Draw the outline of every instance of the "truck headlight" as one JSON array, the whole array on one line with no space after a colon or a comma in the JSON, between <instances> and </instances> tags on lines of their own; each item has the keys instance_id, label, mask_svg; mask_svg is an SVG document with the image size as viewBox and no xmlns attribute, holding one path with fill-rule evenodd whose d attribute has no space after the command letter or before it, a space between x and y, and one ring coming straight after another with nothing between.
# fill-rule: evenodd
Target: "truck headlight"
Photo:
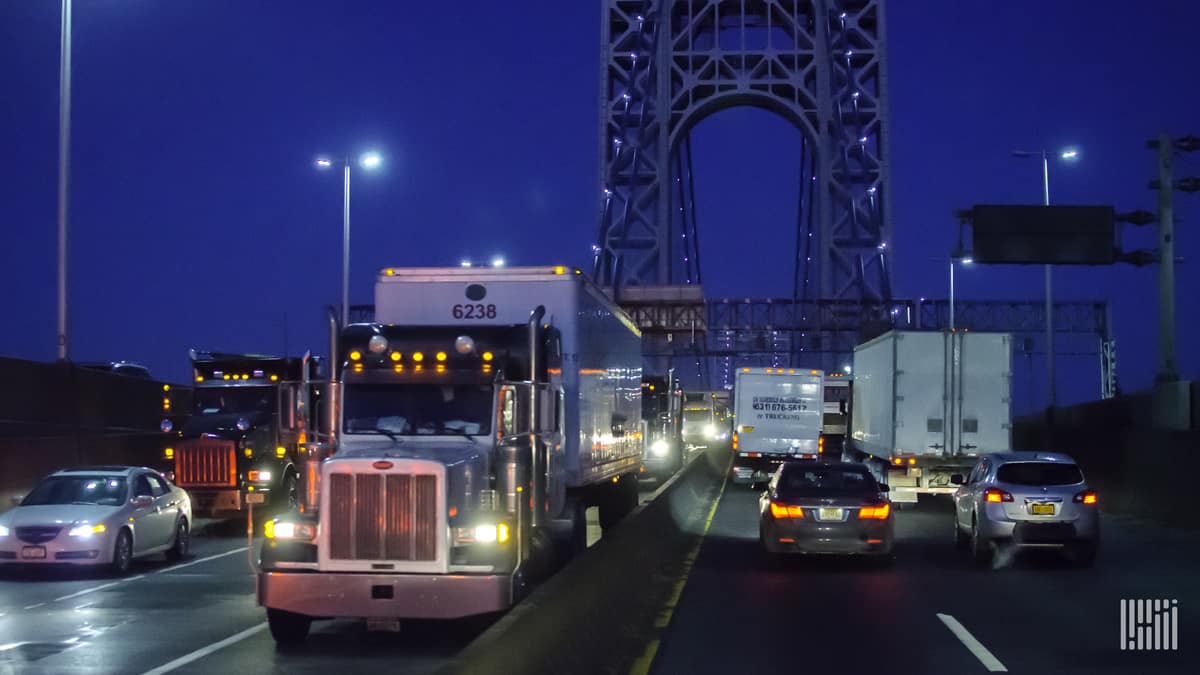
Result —
<instances>
[{"instance_id":1,"label":"truck headlight","mask_svg":"<svg viewBox=\"0 0 1200 675\"><path fill-rule=\"evenodd\" d=\"M509 526L504 522L496 524L483 524L472 527L464 527L456 528L455 537L457 543L465 544L476 543L506 543L510 537Z\"/></svg>"},{"instance_id":2,"label":"truck headlight","mask_svg":"<svg viewBox=\"0 0 1200 675\"><path fill-rule=\"evenodd\" d=\"M716 434L716 430L714 426L710 424L705 427L705 435L710 439L714 438Z\"/></svg>"},{"instance_id":3,"label":"truck headlight","mask_svg":"<svg viewBox=\"0 0 1200 675\"><path fill-rule=\"evenodd\" d=\"M74 527L68 532L69 536L87 539L95 534L99 534L106 531L106 526L103 524L96 524L94 525L85 523Z\"/></svg>"},{"instance_id":4,"label":"truck headlight","mask_svg":"<svg viewBox=\"0 0 1200 675\"><path fill-rule=\"evenodd\" d=\"M268 470L250 470L247 475L248 480L252 482L270 482L272 478L272 472Z\"/></svg>"},{"instance_id":5,"label":"truck headlight","mask_svg":"<svg viewBox=\"0 0 1200 675\"><path fill-rule=\"evenodd\" d=\"M658 439L651 444L651 454L657 457L665 457L668 453L670 448L666 440L662 439Z\"/></svg>"},{"instance_id":6,"label":"truck headlight","mask_svg":"<svg viewBox=\"0 0 1200 675\"><path fill-rule=\"evenodd\" d=\"M316 525L311 523L299 523L287 521L269 520L264 525L264 535L267 539L282 540L310 541L316 538Z\"/></svg>"}]
</instances>

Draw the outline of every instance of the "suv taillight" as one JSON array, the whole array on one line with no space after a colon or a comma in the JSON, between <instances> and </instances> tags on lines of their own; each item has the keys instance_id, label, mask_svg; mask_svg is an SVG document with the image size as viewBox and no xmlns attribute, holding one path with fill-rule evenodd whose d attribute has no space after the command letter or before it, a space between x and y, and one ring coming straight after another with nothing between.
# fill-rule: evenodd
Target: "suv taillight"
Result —
<instances>
[{"instance_id":1,"label":"suv taillight","mask_svg":"<svg viewBox=\"0 0 1200 675\"><path fill-rule=\"evenodd\" d=\"M1014 502L1013 496L1006 491L995 488L988 488L984 494L985 501L989 503Z\"/></svg>"},{"instance_id":2,"label":"suv taillight","mask_svg":"<svg viewBox=\"0 0 1200 675\"><path fill-rule=\"evenodd\" d=\"M1090 490L1081 492L1075 495L1072 502L1088 505L1093 505L1097 504L1098 498L1096 492Z\"/></svg>"}]
</instances>

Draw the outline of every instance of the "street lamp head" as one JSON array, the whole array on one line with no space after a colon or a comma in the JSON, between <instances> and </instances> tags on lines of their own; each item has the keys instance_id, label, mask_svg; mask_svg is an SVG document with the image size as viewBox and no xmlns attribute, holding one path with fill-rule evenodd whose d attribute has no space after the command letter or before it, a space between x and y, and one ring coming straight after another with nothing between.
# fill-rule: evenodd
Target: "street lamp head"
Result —
<instances>
[{"instance_id":1,"label":"street lamp head","mask_svg":"<svg viewBox=\"0 0 1200 675\"><path fill-rule=\"evenodd\" d=\"M504 267L506 263L504 258L499 256L495 256L491 262L491 266L495 268Z\"/></svg>"},{"instance_id":2,"label":"street lamp head","mask_svg":"<svg viewBox=\"0 0 1200 675\"><path fill-rule=\"evenodd\" d=\"M843 370L846 374L851 374L852 372L852 367L849 365L844 365Z\"/></svg>"},{"instance_id":3,"label":"street lamp head","mask_svg":"<svg viewBox=\"0 0 1200 675\"><path fill-rule=\"evenodd\" d=\"M329 158L325 157L318 157L315 161L315 167L323 169L328 168L332 166L332 162Z\"/></svg>"},{"instance_id":4,"label":"street lamp head","mask_svg":"<svg viewBox=\"0 0 1200 675\"><path fill-rule=\"evenodd\" d=\"M467 260L464 260L460 261L460 266L464 268L470 268L472 265L471 261Z\"/></svg>"},{"instance_id":5,"label":"street lamp head","mask_svg":"<svg viewBox=\"0 0 1200 675\"><path fill-rule=\"evenodd\" d=\"M360 166L365 169L371 170L377 168L382 164L382 156L377 152L372 151L364 154L360 157Z\"/></svg>"},{"instance_id":6,"label":"street lamp head","mask_svg":"<svg viewBox=\"0 0 1200 675\"><path fill-rule=\"evenodd\" d=\"M1077 159L1079 155L1079 151L1074 148L1068 148L1061 151L1059 157L1063 160L1068 160L1068 161Z\"/></svg>"}]
</instances>

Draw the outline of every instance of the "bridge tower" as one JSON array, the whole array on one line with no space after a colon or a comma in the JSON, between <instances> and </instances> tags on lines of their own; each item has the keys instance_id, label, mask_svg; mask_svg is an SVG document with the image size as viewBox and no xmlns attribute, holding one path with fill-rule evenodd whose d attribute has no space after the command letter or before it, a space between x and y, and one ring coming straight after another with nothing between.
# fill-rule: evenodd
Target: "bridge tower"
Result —
<instances>
[{"instance_id":1,"label":"bridge tower","mask_svg":"<svg viewBox=\"0 0 1200 675\"><path fill-rule=\"evenodd\" d=\"M885 98L887 80L883 0L604 0L602 23L599 231L595 248L595 278L609 288L701 284L697 220L691 190L690 130L705 117L735 106L757 106L784 117L801 132L801 194L794 242L797 264L791 301L797 304L820 301L867 321L891 300L887 152L889 130ZM817 330L804 338L814 352L845 352L846 340ZM695 333L695 323L674 328Z\"/></svg>"}]
</instances>

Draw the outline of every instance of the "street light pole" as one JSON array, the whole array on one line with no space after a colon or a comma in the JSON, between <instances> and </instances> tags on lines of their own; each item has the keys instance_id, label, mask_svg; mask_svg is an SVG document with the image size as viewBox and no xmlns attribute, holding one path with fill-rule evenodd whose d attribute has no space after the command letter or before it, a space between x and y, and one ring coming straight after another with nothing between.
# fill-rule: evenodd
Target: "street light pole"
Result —
<instances>
[{"instance_id":1,"label":"street light pole","mask_svg":"<svg viewBox=\"0 0 1200 675\"><path fill-rule=\"evenodd\" d=\"M350 155L346 155L343 159L343 239L341 306L340 318L343 327L349 324L350 231L350 187L351 165ZM377 152L371 151L361 155L358 159L361 168L367 171L371 171L380 167L383 161L381 155ZM336 162L326 156L319 156L314 163L318 169L330 169Z\"/></svg>"},{"instance_id":2,"label":"street light pole","mask_svg":"<svg viewBox=\"0 0 1200 675\"><path fill-rule=\"evenodd\" d=\"M67 331L68 306L67 281L68 247L69 168L70 152L70 118L71 34L72 0L62 0L62 10L60 44L60 96L57 219L58 241L57 318L57 360L66 361L69 357Z\"/></svg>"},{"instance_id":3,"label":"street light pole","mask_svg":"<svg viewBox=\"0 0 1200 675\"><path fill-rule=\"evenodd\" d=\"M956 330L955 320L955 291L954 268L954 258L949 259L949 328L952 333Z\"/></svg>"},{"instance_id":4,"label":"street light pole","mask_svg":"<svg viewBox=\"0 0 1200 675\"><path fill-rule=\"evenodd\" d=\"M1045 277L1045 298L1048 382L1048 396L1047 419L1049 426L1053 426L1054 411L1056 404L1056 389L1054 335L1053 296L1052 287L1052 265L1046 263L1044 267ZM1048 158L1047 151L1042 149L1044 206L1050 206L1048 171Z\"/></svg>"},{"instance_id":5,"label":"street light pole","mask_svg":"<svg viewBox=\"0 0 1200 675\"><path fill-rule=\"evenodd\" d=\"M342 300L341 315L341 322L343 327L348 326L349 310L349 273L350 261L349 257L350 237L350 164L348 156L344 161L344 189L343 222Z\"/></svg>"}]
</instances>

